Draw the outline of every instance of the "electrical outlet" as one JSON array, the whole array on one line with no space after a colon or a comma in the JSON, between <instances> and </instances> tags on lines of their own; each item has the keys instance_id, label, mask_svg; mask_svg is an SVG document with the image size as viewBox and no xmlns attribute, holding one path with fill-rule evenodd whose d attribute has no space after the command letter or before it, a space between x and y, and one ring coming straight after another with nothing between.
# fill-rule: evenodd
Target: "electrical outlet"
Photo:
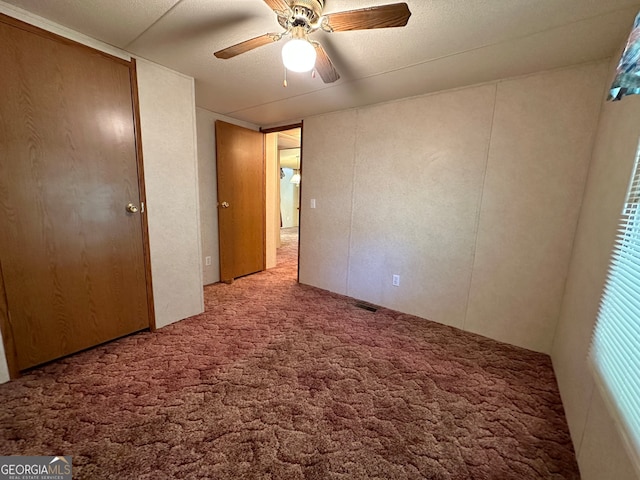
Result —
<instances>
[{"instance_id":1,"label":"electrical outlet","mask_svg":"<svg viewBox=\"0 0 640 480\"><path fill-rule=\"evenodd\" d=\"M211 266L212 262L212 257L210 256L206 256L205 259L205 265L207 266Z\"/></svg>"},{"instance_id":2,"label":"electrical outlet","mask_svg":"<svg viewBox=\"0 0 640 480\"><path fill-rule=\"evenodd\" d=\"M316 207L316 199L314 198L315 199L310 199L310 208L315 209Z\"/></svg>"},{"instance_id":3,"label":"electrical outlet","mask_svg":"<svg viewBox=\"0 0 640 480\"><path fill-rule=\"evenodd\" d=\"M396 274L395 273L392 277L392 285L398 287L400 284L400 276Z\"/></svg>"}]
</instances>

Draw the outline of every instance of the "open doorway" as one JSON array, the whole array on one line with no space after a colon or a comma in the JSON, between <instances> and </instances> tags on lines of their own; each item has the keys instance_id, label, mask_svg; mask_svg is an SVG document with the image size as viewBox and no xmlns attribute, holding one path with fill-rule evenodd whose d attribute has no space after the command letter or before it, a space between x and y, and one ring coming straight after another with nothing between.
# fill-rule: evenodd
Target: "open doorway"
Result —
<instances>
[{"instance_id":1,"label":"open doorway","mask_svg":"<svg viewBox=\"0 0 640 480\"><path fill-rule=\"evenodd\" d=\"M278 264L295 261L297 270L299 234L300 190L301 177L300 158L300 147L294 148L283 148L279 150L280 180L280 245L277 251L277 258Z\"/></svg>"},{"instance_id":2,"label":"open doorway","mask_svg":"<svg viewBox=\"0 0 640 480\"><path fill-rule=\"evenodd\" d=\"M277 187L275 191L275 219L277 226L275 257L275 266L281 267L286 265L296 272L297 278L298 264L300 197L300 187L302 174L301 165L301 126L289 126L284 129L269 133L268 136L276 137L266 143L274 143L278 146L275 164L277 171Z\"/></svg>"}]
</instances>

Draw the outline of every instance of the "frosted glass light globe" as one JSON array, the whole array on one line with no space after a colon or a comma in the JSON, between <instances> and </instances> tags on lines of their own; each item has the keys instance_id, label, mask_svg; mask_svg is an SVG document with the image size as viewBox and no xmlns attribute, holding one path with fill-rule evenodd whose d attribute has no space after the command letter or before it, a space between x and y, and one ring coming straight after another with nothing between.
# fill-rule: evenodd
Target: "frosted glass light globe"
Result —
<instances>
[{"instance_id":1,"label":"frosted glass light globe","mask_svg":"<svg viewBox=\"0 0 640 480\"><path fill-rule=\"evenodd\" d=\"M313 69L316 61L316 52L314 46L308 41L303 39L295 38L288 41L284 46L282 50L282 57L284 66L289 70L295 72L307 72Z\"/></svg>"}]
</instances>

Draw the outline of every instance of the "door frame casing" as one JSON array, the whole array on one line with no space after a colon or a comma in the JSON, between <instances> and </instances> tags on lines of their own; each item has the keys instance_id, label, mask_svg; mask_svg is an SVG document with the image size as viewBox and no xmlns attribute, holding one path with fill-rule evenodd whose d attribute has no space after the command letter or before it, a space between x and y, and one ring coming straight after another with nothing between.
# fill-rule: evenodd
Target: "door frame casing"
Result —
<instances>
[{"instance_id":1,"label":"door frame casing","mask_svg":"<svg viewBox=\"0 0 640 480\"><path fill-rule=\"evenodd\" d=\"M133 57L128 61L121 58L14 18L0 12L0 22L36 35L70 46L87 50L115 62L126 66L129 70L134 131L135 135L137 171L139 194L139 201L146 206L140 216L141 223L147 305L150 331L156 331L155 314L152 283L148 226L144 177L142 143L137 78L136 61ZM4 279L1 267L2 258L0 257L0 306L0 331L2 335L4 350L10 378L14 379L20 376L15 340L10 315L10 308L4 286Z\"/></svg>"},{"instance_id":2,"label":"door frame casing","mask_svg":"<svg viewBox=\"0 0 640 480\"><path fill-rule=\"evenodd\" d=\"M156 323L153 291L149 235L146 196L146 190L144 178L143 155L141 129L140 111L136 59L132 57L130 64L130 70L132 105L135 134L139 196L142 203L145 207L141 213L143 250L148 309L149 327L152 333L157 330Z\"/></svg>"}]
</instances>

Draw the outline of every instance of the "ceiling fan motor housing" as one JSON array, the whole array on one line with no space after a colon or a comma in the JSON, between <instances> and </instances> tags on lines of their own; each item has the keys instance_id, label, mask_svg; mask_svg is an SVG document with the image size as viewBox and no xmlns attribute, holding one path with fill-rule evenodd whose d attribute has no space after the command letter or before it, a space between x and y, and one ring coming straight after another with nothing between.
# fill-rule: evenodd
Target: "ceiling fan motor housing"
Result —
<instances>
[{"instance_id":1,"label":"ceiling fan motor housing","mask_svg":"<svg viewBox=\"0 0 640 480\"><path fill-rule=\"evenodd\" d=\"M289 19L289 25L292 27L304 27L307 31L317 25L321 16L324 5L324 0L293 0L291 3L291 15Z\"/></svg>"}]
</instances>

